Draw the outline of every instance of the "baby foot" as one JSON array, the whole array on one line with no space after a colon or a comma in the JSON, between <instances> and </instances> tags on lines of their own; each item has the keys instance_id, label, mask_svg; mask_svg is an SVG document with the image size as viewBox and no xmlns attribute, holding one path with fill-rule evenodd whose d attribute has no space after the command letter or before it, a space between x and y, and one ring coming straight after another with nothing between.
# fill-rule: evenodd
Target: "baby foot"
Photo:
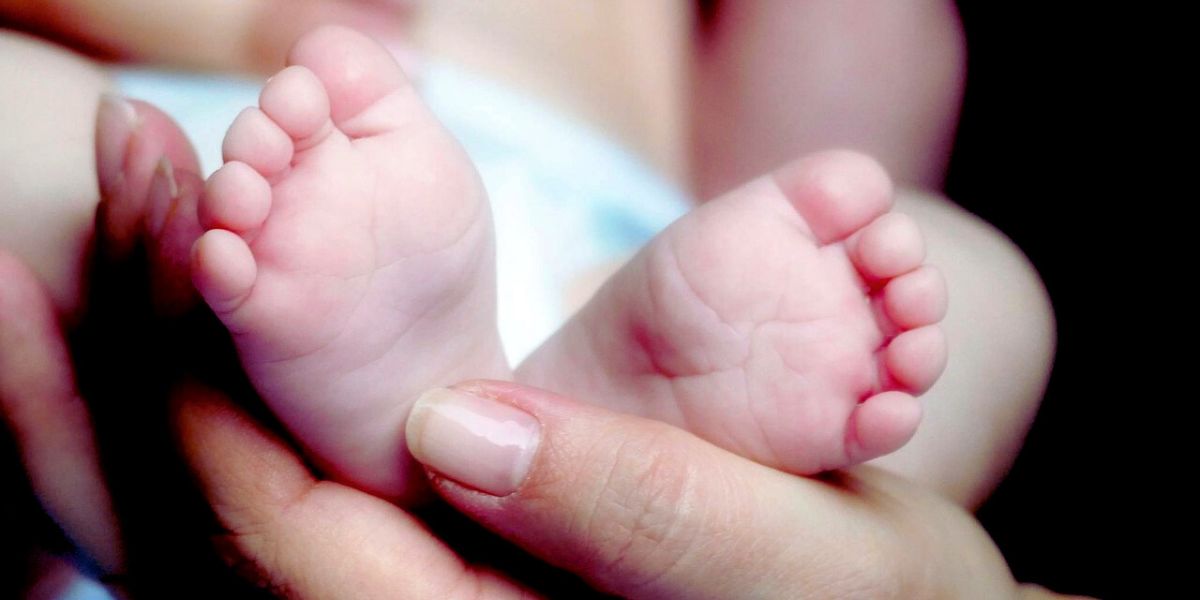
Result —
<instances>
[{"instance_id":1,"label":"baby foot","mask_svg":"<svg viewBox=\"0 0 1200 600\"><path fill-rule=\"evenodd\" d=\"M946 310L946 291L939 272L924 265L923 241L912 220L891 212L891 182L874 162L849 152L830 152L801 160L698 208L659 235L597 293L595 298L517 371L523 381L597 401L619 409L673 422L715 443L767 465L805 475L858 463L895 450L912 436L920 418L920 407L913 395L930 387L945 365L946 347L938 323Z\"/></svg>"},{"instance_id":2,"label":"baby foot","mask_svg":"<svg viewBox=\"0 0 1200 600\"><path fill-rule=\"evenodd\" d=\"M225 165L210 178L198 214L207 231L192 249L192 277L200 294L231 332L245 369L261 395L327 473L374 494L398 499L414 491L423 477L405 450L404 425L411 404L423 390L473 377L505 377L508 373L495 324L493 234L485 190L464 152L426 108L392 57L374 41L345 28L325 27L302 37L289 54L288 67L267 81L257 107L245 110L229 129L224 142Z\"/></svg>"}]
</instances>

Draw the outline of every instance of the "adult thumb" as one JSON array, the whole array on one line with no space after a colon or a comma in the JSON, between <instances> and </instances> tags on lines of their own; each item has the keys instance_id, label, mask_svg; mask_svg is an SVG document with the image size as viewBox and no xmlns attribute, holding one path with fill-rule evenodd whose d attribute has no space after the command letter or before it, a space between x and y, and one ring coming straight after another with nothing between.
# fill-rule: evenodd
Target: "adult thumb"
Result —
<instances>
[{"instance_id":1,"label":"adult thumb","mask_svg":"<svg viewBox=\"0 0 1200 600\"><path fill-rule=\"evenodd\" d=\"M415 405L406 427L410 452L429 469L434 489L460 511L545 560L580 575L599 589L626 597L769 598L854 595L869 590L896 592L899 566L882 559L891 542L887 525L845 485L791 476L743 459L666 424L611 412L515 383L479 381L427 392Z\"/></svg>"}]
</instances>

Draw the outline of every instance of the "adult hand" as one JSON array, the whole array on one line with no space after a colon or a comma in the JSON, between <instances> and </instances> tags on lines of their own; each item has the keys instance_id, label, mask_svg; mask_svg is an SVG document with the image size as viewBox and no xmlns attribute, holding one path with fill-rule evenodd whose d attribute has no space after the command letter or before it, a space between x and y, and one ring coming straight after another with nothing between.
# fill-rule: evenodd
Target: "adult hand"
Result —
<instances>
[{"instance_id":1,"label":"adult hand","mask_svg":"<svg viewBox=\"0 0 1200 600\"><path fill-rule=\"evenodd\" d=\"M162 2L158 0L61 0L52 3L15 0L0 0L0 23L51 37L76 48L110 58L199 69L267 73L281 68L287 50L301 34L321 24L338 24L356 28L384 41L402 42L413 11L408 1L396 0L201 0L182 2ZM400 49L408 57L410 50L406 47Z\"/></svg>"},{"instance_id":2,"label":"adult hand","mask_svg":"<svg viewBox=\"0 0 1200 600\"><path fill-rule=\"evenodd\" d=\"M123 559L110 499L101 475L88 411L77 390L69 356L50 301L36 277L15 258L0 251L0 421L12 436L31 489L42 502L45 509L80 547L106 571L120 570ZM9 492L26 487L5 482L3 488Z\"/></svg>"},{"instance_id":3,"label":"adult hand","mask_svg":"<svg viewBox=\"0 0 1200 600\"><path fill-rule=\"evenodd\" d=\"M866 469L816 480L786 475L737 457L662 423L612 413L538 390L508 383L476 382L424 395L407 423L410 449L428 468L436 491L455 508L544 560L575 573L602 591L633 597L906 597L1014 598L1022 594L993 544L970 516L952 504L881 471ZM511 579L467 565L414 518L393 505L339 484L317 480L293 451L217 393L193 385L179 391L176 420L184 453L225 530L219 545L261 583L292 598L357 597L518 597L529 592Z\"/></svg>"},{"instance_id":4,"label":"adult hand","mask_svg":"<svg viewBox=\"0 0 1200 600\"><path fill-rule=\"evenodd\" d=\"M126 528L132 521L148 532L165 530L136 502L124 501L126 512L139 512L141 517L120 521L99 452L94 417L106 417L109 458L122 472L139 487L126 497L145 498L150 506L162 498L165 475L156 468L142 469L156 458L168 463L171 444L164 433L160 444L151 428L140 427L148 417L153 420L155 399L147 394L124 394L102 407L84 402L57 311L40 279L18 258L0 250L0 437L19 460L19 467L3 472L4 519L23 525L0 542L9 556L29 556L37 546L62 544L40 535L51 527L29 527L49 516L99 574L118 582L127 568ZM195 156L179 128L160 111L144 103L111 98L102 102L97 119L97 166L101 195L97 232L102 254L120 265L138 243L158 243L146 268L157 275L150 292L157 313L180 313L195 303L184 261L188 248L163 246L187 238L186 232L144 240L144 233L153 223L151 206L193 210L201 188ZM90 332L90 354L81 358L96 379L121 382L121 393L138 387L123 382L151 382L154 367L137 356L162 350L152 346L144 321L137 328L102 305L118 305L131 310L135 304L131 288L97 280L92 300L107 299L93 306L81 329ZM20 573L20 569L0 584L27 585L40 576L36 573ZM105 395L105 386L92 386L87 395ZM17 498L21 490L36 496L36 502ZM179 218L165 224L178 229L188 226ZM156 544L146 555L164 555L163 548ZM143 540L151 537L143 531L133 536ZM98 354L105 356L103 361L87 363ZM150 564L143 572L161 570ZM129 454L146 458L129 461Z\"/></svg>"}]
</instances>

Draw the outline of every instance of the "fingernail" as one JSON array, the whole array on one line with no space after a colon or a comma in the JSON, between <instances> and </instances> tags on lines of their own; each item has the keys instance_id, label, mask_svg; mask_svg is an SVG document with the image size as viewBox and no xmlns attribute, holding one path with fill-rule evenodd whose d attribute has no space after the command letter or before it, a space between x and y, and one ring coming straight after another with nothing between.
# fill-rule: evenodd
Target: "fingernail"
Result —
<instances>
[{"instance_id":1,"label":"fingernail","mask_svg":"<svg viewBox=\"0 0 1200 600\"><path fill-rule=\"evenodd\" d=\"M122 97L112 94L103 94L100 99L96 125L96 166L100 189L108 192L121 176L121 168L123 164L131 135L140 125L140 118L131 104Z\"/></svg>"},{"instance_id":2,"label":"fingernail","mask_svg":"<svg viewBox=\"0 0 1200 600\"><path fill-rule=\"evenodd\" d=\"M178 185L170 161L164 156L159 160L150 183L148 194L149 209L146 218L147 229L151 236L159 236L165 224L166 219L179 195Z\"/></svg>"},{"instance_id":3,"label":"fingernail","mask_svg":"<svg viewBox=\"0 0 1200 600\"><path fill-rule=\"evenodd\" d=\"M540 424L533 416L510 405L457 390L439 388L427 392L418 399L408 419L406 431L409 450L418 461L447 477L462 484L496 496L504 496L516 490L528 473L540 439Z\"/></svg>"}]
</instances>

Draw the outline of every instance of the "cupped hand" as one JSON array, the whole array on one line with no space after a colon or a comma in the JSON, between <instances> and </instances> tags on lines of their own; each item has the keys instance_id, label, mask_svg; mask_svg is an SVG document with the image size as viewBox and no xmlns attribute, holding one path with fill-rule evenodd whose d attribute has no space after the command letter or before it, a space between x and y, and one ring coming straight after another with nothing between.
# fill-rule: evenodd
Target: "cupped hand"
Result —
<instances>
[{"instance_id":1,"label":"cupped hand","mask_svg":"<svg viewBox=\"0 0 1200 600\"><path fill-rule=\"evenodd\" d=\"M425 394L407 423L411 450L428 468L435 490L452 506L532 554L576 574L600 590L627 597L654 598L940 597L1011 598L1021 593L991 541L970 516L952 504L881 471L866 469L811 480L766 469L661 423L618 414L512 383L474 382ZM224 528L219 544L242 570L286 597L302 598L353 597L494 598L522 596L531 592L508 576L467 564L418 520L397 507L347 487L317 479L292 450L216 392L194 385L180 389L175 419L185 455Z\"/></svg>"},{"instance_id":2,"label":"cupped hand","mask_svg":"<svg viewBox=\"0 0 1200 600\"><path fill-rule=\"evenodd\" d=\"M0 23L45 36L85 52L107 58L166 66L255 73L272 71L282 66L286 51L301 34L321 24L338 24L353 27L394 45L408 59L412 52L404 39L412 19L413 3L405 0L265 0L162 2L155 0L59 0L55 2L0 2Z\"/></svg>"},{"instance_id":3,"label":"cupped hand","mask_svg":"<svg viewBox=\"0 0 1200 600\"><path fill-rule=\"evenodd\" d=\"M145 467L151 460L122 461L129 455L166 459L171 443L164 433L156 451L151 448L155 432L138 428L146 418L153 419L156 398L137 393L157 376L152 364L139 360L145 354L162 353L148 333L145 318L136 324L114 314L113 305L127 312L146 303L137 300L128 280L108 281L105 274L94 277L89 315L73 333L86 349L69 349L59 310L37 275L15 255L0 250L0 431L0 438L11 441L3 451L14 451L21 467L3 472L4 503L22 510L3 516L29 525L49 516L78 551L75 557L89 564L94 574L118 582L128 566L125 527L139 518L118 519L118 504L124 504L125 512L139 512L136 502L114 502L110 478L119 471L143 488L131 496L154 503L164 486L164 474ZM97 120L97 167L101 197L97 221L98 250L107 271L120 270L134 262L128 259L148 228L146 204L170 187L175 206L193 207L201 187L195 155L181 131L164 113L147 104L110 98L102 101ZM149 298L157 312L178 314L195 303L181 261L188 248L156 248L148 265L138 265L156 274ZM0 541L0 550L28 556L32 546L61 545L55 534L41 535L53 527L26 528L32 536L10 536ZM85 392L81 387L84 372L118 386L93 385ZM25 502L16 497L21 489L36 495L36 502ZM16 573L14 579L36 580L36 573ZM96 421L106 421L105 435L97 435ZM163 185L162 173L171 173L172 185ZM102 468L105 440L110 464ZM73 357L85 368L76 374ZM160 525L151 524L142 530L162 530Z\"/></svg>"},{"instance_id":4,"label":"cupped hand","mask_svg":"<svg viewBox=\"0 0 1200 600\"><path fill-rule=\"evenodd\" d=\"M47 511L79 546L105 571L120 570L123 556L108 490L102 478L88 411L79 394L66 345L48 296L34 275L13 256L0 252L0 422L12 437L30 487ZM4 489L9 492L25 486L5 483Z\"/></svg>"}]
</instances>

